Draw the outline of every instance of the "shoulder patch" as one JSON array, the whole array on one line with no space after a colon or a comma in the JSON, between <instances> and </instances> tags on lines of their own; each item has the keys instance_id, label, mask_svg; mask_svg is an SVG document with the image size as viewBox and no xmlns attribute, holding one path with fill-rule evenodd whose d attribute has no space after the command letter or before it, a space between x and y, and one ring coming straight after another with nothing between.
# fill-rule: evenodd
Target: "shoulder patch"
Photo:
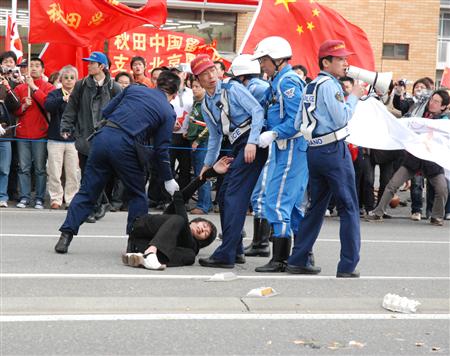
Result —
<instances>
[{"instance_id":1,"label":"shoulder patch","mask_svg":"<svg viewBox=\"0 0 450 356\"><path fill-rule=\"evenodd\" d=\"M340 93L342 92L338 92L335 94L335 98L339 101L343 103L344 103L344 98L342 94Z\"/></svg>"},{"instance_id":2,"label":"shoulder patch","mask_svg":"<svg viewBox=\"0 0 450 356\"><path fill-rule=\"evenodd\" d=\"M284 91L283 93L286 97L290 99L290 98L294 97L295 93L295 87L291 87L293 88L290 88Z\"/></svg>"}]
</instances>

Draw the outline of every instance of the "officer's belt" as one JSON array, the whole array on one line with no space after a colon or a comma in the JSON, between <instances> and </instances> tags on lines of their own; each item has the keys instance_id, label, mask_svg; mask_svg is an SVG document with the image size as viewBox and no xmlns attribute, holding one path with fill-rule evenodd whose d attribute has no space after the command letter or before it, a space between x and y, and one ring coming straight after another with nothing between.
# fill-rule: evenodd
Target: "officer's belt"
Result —
<instances>
[{"instance_id":1,"label":"officer's belt","mask_svg":"<svg viewBox=\"0 0 450 356\"><path fill-rule=\"evenodd\" d=\"M345 138L349 135L349 131L347 126L344 127L331 133L308 140L308 143L310 147L316 147L321 146L338 141L339 141Z\"/></svg>"},{"instance_id":2,"label":"officer's belt","mask_svg":"<svg viewBox=\"0 0 450 356\"><path fill-rule=\"evenodd\" d=\"M111 121L107 120L104 126L109 127L115 128L117 129L121 129L121 127L115 123Z\"/></svg>"},{"instance_id":3,"label":"officer's belt","mask_svg":"<svg viewBox=\"0 0 450 356\"><path fill-rule=\"evenodd\" d=\"M279 150L285 150L287 147L287 141L291 139L295 139L299 137L303 136L302 132L299 131L298 133L293 136L292 136L287 139L282 139L276 140L276 143Z\"/></svg>"},{"instance_id":4,"label":"officer's belt","mask_svg":"<svg viewBox=\"0 0 450 356\"><path fill-rule=\"evenodd\" d=\"M228 135L229 140L232 145L239 137L240 137L251 129L251 122L248 123L248 124L242 127L238 127L230 133Z\"/></svg>"}]
</instances>

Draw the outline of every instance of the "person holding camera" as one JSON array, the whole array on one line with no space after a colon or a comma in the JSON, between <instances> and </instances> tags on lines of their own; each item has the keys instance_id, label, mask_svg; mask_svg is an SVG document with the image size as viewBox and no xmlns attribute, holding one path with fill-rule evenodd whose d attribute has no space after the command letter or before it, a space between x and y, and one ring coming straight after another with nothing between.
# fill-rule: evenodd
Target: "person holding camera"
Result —
<instances>
[{"instance_id":1,"label":"person holding camera","mask_svg":"<svg viewBox=\"0 0 450 356\"><path fill-rule=\"evenodd\" d=\"M11 159L12 155L11 142L7 139L13 137L14 127L14 120L10 113L16 110L20 107L20 102L13 92L7 78L9 73L8 68L2 66L0 69L0 207L8 207L8 202L9 198L8 193L8 180L10 171Z\"/></svg>"}]
</instances>

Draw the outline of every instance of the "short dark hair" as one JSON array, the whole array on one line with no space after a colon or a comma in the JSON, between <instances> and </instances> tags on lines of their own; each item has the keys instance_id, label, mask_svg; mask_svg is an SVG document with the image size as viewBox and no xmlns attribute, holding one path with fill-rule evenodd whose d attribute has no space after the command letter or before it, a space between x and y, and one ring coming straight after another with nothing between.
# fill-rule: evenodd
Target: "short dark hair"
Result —
<instances>
[{"instance_id":1,"label":"short dark hair","mask_svg":"<svg viewBox=\"0 0 450 356\"><path fill-rule=\"evenodd\" d=\"M143 63L144 67L146 67L146 61L144 57L140 56L136 56L132 57L130 65L132 67L135 62L139 61Z\"/></svg>"},{"instance_id":2,"label":"short dark hair","mask_svg":"<svg viewBox=\"0 0 450 356\"><path fill-rule=\"evenodd\" d=\"M319 58L319 66L320 70L323 70L324 69L323 62L321 62L325 59L331 62L333 57L334 56L328 55L330 56L324 56L326 57Z\"/></svg>"},{"instance_id":3,"label":"short dark hair","mask_svg":"<svg viewBox=\"0 0 450 356\"><path fill-rule=\"evenodd\" d=\"M448 106L450 103L450 97L449 93L446 90L442 89L438 89L440 90L435 90L430 97L430 98L434 96L434 95L438 95L442 98L442 102L441 106Z\"/></svg>"},{"instance_id":4,"label":"short dark hair","mask_svg":"<svg viewBox=\"0 0 450 356\"><path fill-rule=\"evenodd\" d=\"M198 240L199 248L203 248L211 244L215 239L217 235L217 227L209 220L199 217L190 221L190 223L194 222L198 223L199 222L204 222L208 224L210 226L211 232L208 237L204 240Z\"/></svg>"},{"instance_id":5,"label":"short dark hair","mask_svg":"<svg viewBox=\"0 0 450 356\"><path fill-rule=\"evenodd\" d=\"M49 77L48 78L48 82L52 84L53 84L58 80L60 79L60 72L58 71L51 73Z\"/></svg>"},{"instance_id":6,"label":"short dark hair","mask_svg":"<svg viewBox=\"0 0 450 356\"><path fill-rule=\"evenodd\" d=\"M221 70L224 71L226 70L225 64L223 62L219 61L214 61L214 64L219 64Z\"/></svg>"},{"instance_id":7,"label":"short dark hair","mask_svg":"<svg viewBox=\"0 0 450 356\"><path fill-rule=\"evenodd\" d=\"M300 70L304 73L304 74L306 78L308 72L305 66L301 65L302 64L298 64L293 66L292 67L292 68L294 71L299 69Z\"/></svg>"},{"instance_id":8,"label":"short dark hair","mask_svg":"<svg viewBox=\"0 0 450 356\"><path fill-rule=\"evenodd\" d=\"M130 80L130 84L134 82L133 78L129 73L125 72L119 72L115 77L114 79L117 83L119 79L119 78L123 76L125 76L129 78Z\"/></svg>"},{"instance_id":9,"label":"short dark hair","mask_svg":"<svg viewBox=\"0 0 450 356\"><path fill-rule=\"evenodd\" d=\"M429 90L431 90L433 88L434 84L434 81L433 84L430 82L429 78L424 78L426 77L422 78L421 78L415 81L413 85L413 92L417 84L420 84L418 83L425 85L425 87Z\"/></svg>"},{"instance_id":10,"label":"short dark hair","mask_svg":"<svg viewBox=\"0 0 450 356\"><path fill-rule=\"evenodd\" d=\"M153 68L150 72L151 76L155 71L159 70L160 71L168 70L168 68L166 67L157 67Z\"/></svg>"},{"instance_id":11,"label":"short dark hair","mask_svg":"<svg viewBox=\"0 0 450 356\"><path fill-rule=\"evenodd\" d=\"M173 73L168 70L163 70L159 76L157 80L157 88L165 92L170 95L177 93L179 89L181 81L179 76L174 73Z\"/></svg>"},{"instance_id":12,"label":"short dark hair","mask_svg":"<svg viewBox=\"0 0 450 356\"><path fill-rule=\"evenodd\" d=\"M342 76L339 80L342 82L346 82L344 81L350 82L353 86L354 84L354 79L350 77L346 76L343 77Z\"/></svg>"},{"instance_id":13,"label":"short dark hair","mask_svg":"<svg viewBox=\"0 0 450 356\"><path fill-rule=\"evenodd\" d=\"M43 69L45 67L44 64L43 60L41 58L34 56L35 57L31 57L30 62L31 64L31 62L36 61L40 62L40 63Z\"/></svg>"},{"instance_id":14,"label":"short dark hair","mask_svg":"<svg viewBox=\"0 0 450 356\"><path fill-rule=\"evenodd\" d=\"M14 60L15 64L17 64L17 57L15 53L16 52L10 51L4 51L0 56L0 64L2 63L4 59L11 58Z\"/></svg>"}]
</instances>

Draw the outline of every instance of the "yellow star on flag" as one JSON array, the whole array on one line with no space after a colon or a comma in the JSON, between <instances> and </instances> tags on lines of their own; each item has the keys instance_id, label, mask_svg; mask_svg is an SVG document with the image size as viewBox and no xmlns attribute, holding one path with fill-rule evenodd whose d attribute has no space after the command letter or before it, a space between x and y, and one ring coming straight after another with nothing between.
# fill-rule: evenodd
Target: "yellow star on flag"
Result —
<instances>
[{"instance_id":1,"label":"yellow star on flag","mask_svg":"<svg viewBox=\"0 0 450 356\"><path fill-rule=\"evenodd\" d=\"M299 34L300 35L304 32L303 27L304 26L298 25L297 30L296 30Z\"/></svg>"},{"instance_id":2,"label":"yellow star on flag","mask_svg":"<svg viewBox=\"0 0 450 356\"><path fill-rule=\"evenodd\" d=\"M315 28L315 25L312 23L314 22L307 22L307 26L308 30L312 30L311 31Z\"/></svg>"},{"instance_id":3,"label":"yellow star on flag","mask_svg":"<svg viewBox=\"0 0 450 356\"><path fill-rule=\"evenodd\" d=\"M312 10L313 17L314 16L319 16L320 12L319 9L316 8Z\"/></svg>"},{"instance_id":4,"label":"yellow star on flag","mask_svg":"<svg viewBox=\"0 0 450 356\"><path fill-rule=\"evenodd\" d=\"M289 12L289 9L288 4L290 3L294 3L298 0L275 0L275 5L278 5L283 4L288 12Z\"/></svg>"}]
</instances>

